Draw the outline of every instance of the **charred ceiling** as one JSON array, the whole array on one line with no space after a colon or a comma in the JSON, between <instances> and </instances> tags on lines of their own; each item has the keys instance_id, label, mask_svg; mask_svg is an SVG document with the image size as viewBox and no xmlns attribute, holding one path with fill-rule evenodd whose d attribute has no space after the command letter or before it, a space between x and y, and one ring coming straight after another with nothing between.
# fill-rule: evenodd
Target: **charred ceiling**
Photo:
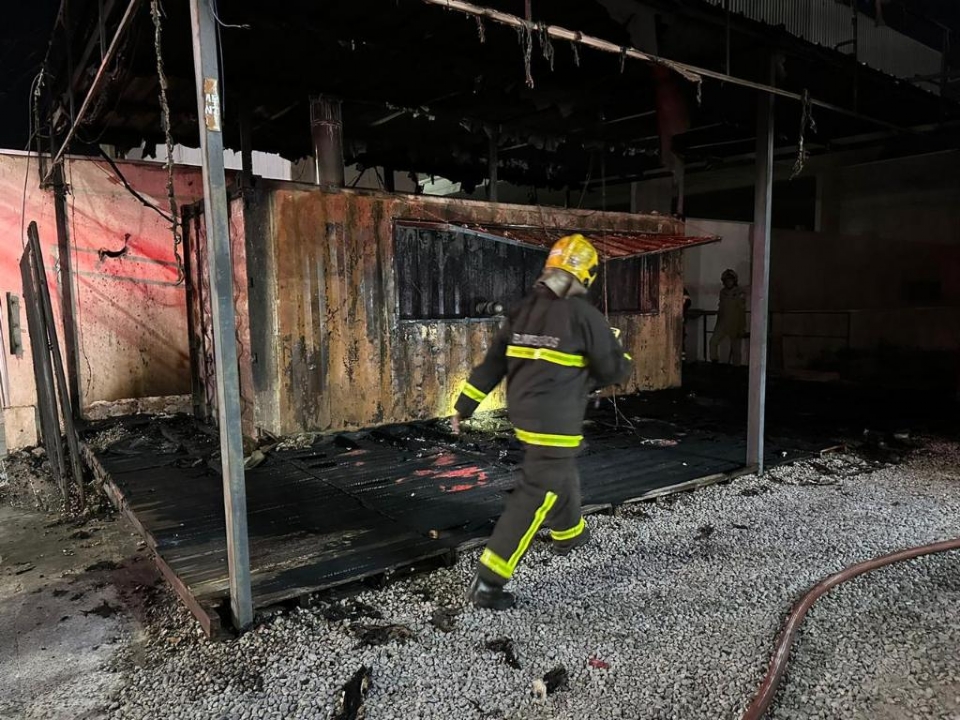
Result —
<instances>
[{"instance_id":1,"label":"charred ceiling","mask_svg":"<svg viewBox=\"0 0 960 720\"><path fill-rule=\"evenodd\" d=\"M706 2L599 0L560 3L532 0L532 26L524 32L415 0L292 0L282 3L235 0L219 4L225 145L239 150L241 111L250 109L253 148L298 160L311 152L309 97L324 93L342 98L346 162L445 176L470 188L487 178L491 135L496 143L499 179L548 187L578 186L592 178L631 179L661 168L669 146L690 165L712 166L753 151L756 99L754 91L708 79L700 86L663 67L548 39L540 23L560 26L684 62L764 82L771 53L780 53L777 85L846 108L852 113L814 112L818 132L807 140L810 152L829 151L837 140L860 136L892 142L943 142L943 136L891 131L951 120L955 104L858 64L840 51L813 46L784 32L738 16L727 33L724 12ZM93 105L78 132L74 150L104 142L122 149L163 143L155 29L150 14L150 0L141 0ZM95 77L102 56L129 0L64 0L67 10L51 44L40 115L52 120L54 133L62 138ZM163 0L161 52L167 77L170 124L175 141L197 146L197 116L188 0ZM786 99L777 103L778 144L787 147L797 142L804 107ZM521 0L488 0L484 5L524 16Z\"/></svg>"}]
</instances>

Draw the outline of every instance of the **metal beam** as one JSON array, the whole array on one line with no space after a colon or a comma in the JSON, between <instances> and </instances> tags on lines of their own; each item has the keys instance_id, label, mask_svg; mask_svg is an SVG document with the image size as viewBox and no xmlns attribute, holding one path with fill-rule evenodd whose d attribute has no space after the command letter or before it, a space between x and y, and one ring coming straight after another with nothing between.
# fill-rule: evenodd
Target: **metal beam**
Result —
<instances>
[{"instance_id":1,"label":"metal beam","mask_svg":"<svg viewBox=\"0 0 960 720\"><path fill-rule=\"evenodd\" d=\"M751 321L750 330L748 430L747 445L747 467L761 473L764 469L764 437L767 359L769 263L771 222L774 143L774 96L762 93L758 99L756 180L752 251L752 278L750 292ZM771 83L773 80L773 63L771 63Z\"/></svg>"},{"instance_id":2,"label":"metal beam","mask_svg":"<svg viewBox=\"0 0 960 720\"><path fill-rule=\"evenodd\" d=\"M53 168L59 163L71 143L78 128L83 122L87 112L99 93L107 75L107 69L111 64L119 48L120 40L129 27L141 0L130 0L129 3L91 85L79 110L74 118L70 128L66 135L62 144L53 157L48 173L44 180L49 181Z\"/></svg>"},{"instance_id":3,"label":"metal beam","mask_svg":"<svg viewBox=\"0 0 960 720\"><path fill-rule=\"evenodd\" d=\"M211 304L213 323L222 475L226 521L227 549L232 618L237 629L244 629L252 623L253 616L248 539L244 463L242 440L239 373L237 356L232 264L224 162L216 22L209 0L190 0L190 7L202 158L202 168Z\"/></svg>"}]
</instances>

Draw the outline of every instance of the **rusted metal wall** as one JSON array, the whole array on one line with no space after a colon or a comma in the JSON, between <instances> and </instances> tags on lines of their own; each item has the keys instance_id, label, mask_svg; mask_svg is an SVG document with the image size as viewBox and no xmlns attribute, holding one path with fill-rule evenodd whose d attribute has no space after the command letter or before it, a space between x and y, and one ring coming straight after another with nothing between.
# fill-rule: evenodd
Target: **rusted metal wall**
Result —
<instances>
[{"instance_id":1,"label":"rusted metal wall","mask_svg":"<svg viewBox=\"0 0 960 720\"><path fill-rule=\"evenodd\" d=\"M212 420L216 418L218 407L213 321L211 307L208 249L203 202L184 208L184 225L183 230L186 260L186 280L188 321L194 413L203 419ZM249 279L244 226L244 197L234 197L229 204L229 225L233 268L234 300L237 327L235 336L240 373L241 421L244 433L251 436L255 434L253 375L248 300Z\"/></svg>"},{"instance_id":2,"label":"rusted metal wall","mask_svg":"<svg viewBox=\"0 0 960 720\"><path fill-rule=\"evenodd\" d=\"M498 324L495 320L449 321L401 321L398 317L393 224L395 219L477 222L683 234L681 222L665 217L503 205L439 198L373 194L353 191L327 191L284 183L267 183L249 204L246 232L249 283L250 341L257 427L275 433L334 430L448 415L461 383L483 355ZM625 344L636 360L636 369L625 390L665 388L680 384L682 267L679 253L664 255L659 314L611 316L611 322L624 331ZM485 401L484 409L503 405L502 391Z\"/></svg>"}]
</instances>

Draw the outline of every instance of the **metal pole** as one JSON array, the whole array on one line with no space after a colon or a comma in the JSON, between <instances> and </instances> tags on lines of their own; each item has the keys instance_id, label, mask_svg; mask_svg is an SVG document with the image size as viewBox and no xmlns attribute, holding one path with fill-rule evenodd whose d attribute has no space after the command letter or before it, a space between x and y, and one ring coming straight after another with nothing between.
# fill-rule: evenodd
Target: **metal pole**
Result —
<instances>
[{"instance_id":1,"label":"metal pole","mask_svg":"<svg viewBox=\"0 0 960 720\"><path fill-rule=\"evenodd\" d=\"M673 185L674 191L673 206L673 211L676 216L684 217L685 174L685 164L682 159L674 155L673 158Z\"/></svg>"},{"instance_id":2,"label":"metal pole","mask_svg":"<svg viewBox=\"0 0 960 720\"><path fill-rule=\"evenodd\" d=\"M488 160L488 200L491 202L498 202L498 196L498 133L497 129L492 129L489 137Z\"/></svg>"},{"instance_id":3,"label":"metal pole","mask_svg":"<svg viewBox=\"0 0 960 720\"><path fill-rule=\"evenodd\" d=\"M318 185L331 188L339 188L344 186L344 175L342 129L342 109L340 100L325 96L310 99L311 125Z\"/></svg>"},{"instance_id":4,"label":"metal pole","mask_svg":"<svg viewBox=\"0 0 960 720\"><path fill-rule=\"evenodd\" d=\"M752 260L750 345L748 430L747 447L747 467L762 473L764 469L764 431L767 358L769 261L770 245L774 143L774 95L761 93L758 102L757 153L756 166L757 170L753 235ZM774 65L771 61L771 83L775 81Z\"/></svg>"},{"instance_id":5,"label":"metal pole","mask_svg":"<svg viewBox=\"0 0 960 720\"><path fill-rule=\"evenodd\" d=\"M69 0L65 0L63 4L64 18L62 26L64 39L64 43L66 47L67 77L72 78L74 74L72 39L71 34L71 24L69 10ZM73 85L72 84L67 88L69 109L71 123L75 122L75 98Z\"/></svg>"},{"instance_id":6,"label":"metal pole","mask_svg":"<svg viewBox=\"0 0 960 720\"><path fill-rule=\"evenodd\" d=\"M63 160L53 168L53 184L55 204L55 213L60 271L61 309L63 325L67 375L67 385L66 390L69 397L72 418L79 419L81 415L82 401L80 383L80 352L76 320L77 296L75 283L76 279L72 268L73 260L68 217L67 189L64 175Z\"/></svg>"},{"instance_id":7,"label":"metal pole","mask_svg":"<svg viewBox=\"0 0 960 720\"><path fill-rule=\"evenodd\" d=\"M944 27L941 63L940 84L941 115L945 117L946 111L946 97L949 85L948 79L949 71L949 62L951 33L949 28Z\"/></svg>"},{"instance_id":8,"label":"metal pole","mask_svg":"<svg viewBox=\"0 0 960 720\"><path fill-rule=\"evenodd\" d=\"M393 193L396 191L395 176L395 169L391 166L383 166L384 190L389 193Z\"/></svg>"},{"instance_id":9,"label":"metal pole","mask_svg":"<svg viewBox=\"0 0 960 720\"><path fill-rule=\"evenodd\" d=\"M106 54L106 35L104 15L104 4L103 0L98 0L98 31L100 52L101 62Z\"/></svg>"},{"instance_id":10,"label":"metal pole","mask_svg":"<svg viewBox=\"0 0 960 720\"><path fill-rule=\"evenodd\" d=\"M724 0L725 24L725 52L724 73L731 74L731 18L729 4L729 0Z\"/></svg>"},{"instance_id":11,"label":"metal pole","mask_svg":"<svg viewBox=\"0 0 960 720\"><path fill-rule=\"evenodd\" d=\"M252 123L252 112L248 97L244 97L240 104L240 128L241 150L241 168L240 183L242 188L247 189L252 187L253 168Z\"/></svg>"},{"instance_id":12,"label":"metal pole","mask_svg":"<svg viewBox=\"0 0 960 720\"><path fill-rule=\"evenodd\" d=\"M239 629L247 628L253 620L241 422L241 417L232 268L224 162L216 27L210 3L206 0L190 0L190 6L202 157L202 168L211 304L213 322L222 472L226 521L227 549L233 623Z\"/></svg>"},{"instance_id":13,"label":"metal pole","mask_svg":"<svg viewBox=\"0 0 960 720\"><path fill-rule=\"evenodd\" d=\"M858 104L859 86L859 51L858 10L856 0L851 0L852 13L853 49L854 66L853 87L853 108L856 112L859 106Z\"/></svg>"}]
</instances>

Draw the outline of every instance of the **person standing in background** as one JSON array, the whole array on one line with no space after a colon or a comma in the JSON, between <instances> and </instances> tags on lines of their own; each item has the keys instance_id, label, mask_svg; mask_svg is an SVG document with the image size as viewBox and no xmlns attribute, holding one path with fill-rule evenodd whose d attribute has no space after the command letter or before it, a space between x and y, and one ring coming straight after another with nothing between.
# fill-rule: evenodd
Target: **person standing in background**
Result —
<instances>
[{"instance_id":1,"label":"person standing in background","mask_svg":"<svg viewBox=\"0 0 960 720\"><path fill-rule=\"evenodd\" d=\"M741 365L741 340L746 334L746 294L739 285L737 273L731 269L726 269L721 276L722 288L719 295L718 314L714 331L710 343L711 362L717 363L720 359L720 344L725 339L729 340L730 345L729 362L734 365Z\"/></svg>"}]
</instances>

